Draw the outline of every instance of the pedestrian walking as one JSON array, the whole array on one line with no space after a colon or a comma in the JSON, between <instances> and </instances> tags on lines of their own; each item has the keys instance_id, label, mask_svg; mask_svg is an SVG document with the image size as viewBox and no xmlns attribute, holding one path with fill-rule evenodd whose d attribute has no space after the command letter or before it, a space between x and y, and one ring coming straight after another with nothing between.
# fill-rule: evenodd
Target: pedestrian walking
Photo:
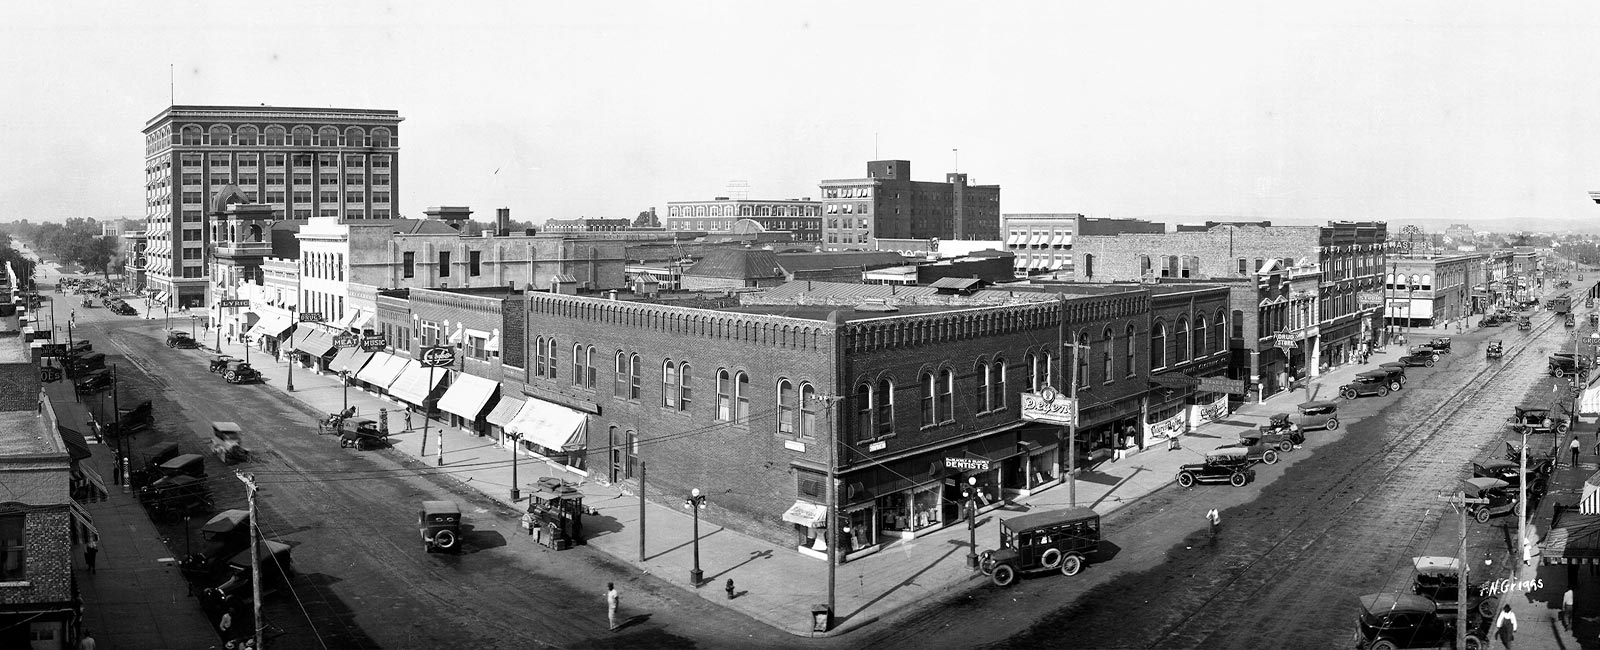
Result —
<instances>
[{"instance_id":1,"label":"pedestrian walking","mask_svg":"<svg viewBox=\"0 0 1600 650\"><path fill-rule=\"evenodd\" d=\"M412 429L412 413L407 409L404 413L404 419L405 431L410 432Z\"/></svg>"},{"instance_id":2,"label":"pedestrian walking","mask_svg":"<svg viewBox=\"0 0 1600 650\"><path fill-rule=\"evenodd\" d=\"M1574 595L1573 591L1570 587L1565 592L1563 596L1561 615L1562 624L1565 629L1570 630L1572 625L1572 618Z\"/></svg>"},{"instance_id":3,"label":"pedestrian walking","mask_svg":"<svg viewBox=\"0 0 1600 650\"><path fill-rule=\"evenodd\" d=\"M1517 620L1509 604L1505 604L1498 615L1492 628L1496 637L1500 640L1505 650L1511 650L1515 632L1517 628Z\"/></svg>"},{"instance_id":4,"label":"pedestrian walking","mask_svg":"<svg viewBox=\"0 0 1600 650\"><path fill-rule=\"evenodd\" d=\"M1572 460L1572 465L1575 469L1578 465L1579 461L1581 444L1575 435L1569 447L1571 452Z\"/></svg>"},{"instance_id":5,"label":"pedestrian walking","mask_svg":"<svg viewBox=\"0 0 1600 650\"><path fill-rule=\"evenodd\" d=\"M1206 513L1206 517L1209 527L1210 535L1213 539L1218 536L1220 528L1220 516L1217 510L1213 508Z\"/></svg>"},{"instance_id":6,"label":"pedestrian walking","mask_svg":"<svg viewBox=\"0 0 1600 650\"><path fill-rule=\"evenodd\" d=\"M605 596L607 605L608 621L610 630L614 631L617 627L617 613L619 605L619 595L613 584L608 582L607 589Z\"/></svg>"},{"instance_id":7,"label":"pedestrian walking","mask_svg":"<svg viewBox=\"0 0 1600 650\"><path fill-rule=\"evenodd\" d=\"M84 552L86 565L89 573L94 574L96 571L96 557L98 553L98 546L97 539L91 538L86 547Z\"/></svg>"},{"instance_id":8,"label":"pedestrian walking","mask_svg":"<svg viewBox=\"0 0 1600 650\"><path fill-rule=\"evenodd\" d=\"M96 650L97 645L95 640L86 628L78 644L78 650Z\"/></svg>"}]
</instances>

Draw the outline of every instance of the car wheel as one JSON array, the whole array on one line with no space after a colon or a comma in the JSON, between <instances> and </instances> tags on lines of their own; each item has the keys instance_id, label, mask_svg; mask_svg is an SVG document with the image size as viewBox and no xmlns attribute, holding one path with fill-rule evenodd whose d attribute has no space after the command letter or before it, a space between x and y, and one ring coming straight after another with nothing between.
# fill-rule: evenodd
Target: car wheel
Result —
<instances>
[{"instance_id":1,"label":"car wheel","mask_svg":"<svg viewBox=\"0 0 1600 650\"><path fill-rule=\"evenodd\" d=\"M993 560L991 551L986 551L980 555L979 565L979 569L982 574L986 576L992 575L995 568L995 564Z\"/></svg>"},{"instance_id":2,"label":"car wheel","mask_svg":"<svg viewBox=\"0 0 1600 650\"><path fill-rule=\"evenodd\" d=\"M1474 517L1477 522L1481 524L1486 524L1489 520L1491 516L1489 509L1485 507L1476 510Z\"/></svg>"},{"instance_id":3,"label":"car wheel","mask_svg":"<svg viewBox=\"0 0 1600 650\"><path fill-rule=\"evenodd\" d=\"M1489 646L1488 641L1474 634L1469 634L1465 636L1464 650L1487 650Z\"/></svg>"},{"instance_id":4,"label":"car wheel","mask_svg":"<svg viewBox=\"0 0 1600 650\"><path fill-rule=\"evenodd\" d=\"M1424 361L1424 365L1427 367L1432 367L1435 365L1435 361L1431 358Z\"/></svg>"},{"instance_id":5,"label":"car wheel","mask_svg":"<svg viewBox=\"0 0 1600 650\"><path fill-rule=\"evenodd\" d=\"M1230 484L1236 487L1242 487L1248 483L1248 477L1242 472L1235 472L1230 478Z\"/></svg>"},{"instance_id":6,"label":"car wheel","mask_svg":"<svg viewBox=\"0 0 1600 650\"><path fill-rule=\"evenodd\" d=\"M1393 642L1387 639L1380 639L1369 646L1370 650L1398 650L1398 646Z\"/></svg>"},{"instance_id":7,"label":"car wheel","mask_svg":"<svg viewBox=\"0 0 1600 650\"><path fill-rule=\"evenodd\" d=\"M1559 368L1552 370L1552 376L1557 377L1555 378L1560 378L1564 377L1564 371Z\"/></svg>"},{"instance_id":8,"label":"car wheel","mask_svg":"<svg viewBox=\"0 0 1600 650\"><path fill-rule=\"evenodd\" d=\"M1389 386L1380 386L1377 394L1381 397L1387 396L1391 392Z\"/></svg>"},{"instance_id":9,"label":"car wheel","mask_svg":"<svg viewBox=\"0 0 1600 650\"><path fill-rule=\"evenodd\" d=\"M1269 465L1274 464L1278 461L1278 452L1272 449L1268 449L1262 453L1262 460L1264 463Z\"/></svg>"},{"instance_id":10,"label":"car wheel","mask_svg":"<svg viewBox=\"0 0 1600 650\"><path fill-rule=\"evenodd\" d=\"M443 549L452 549L458 541L456 536L452 531L446 530L441 530L436 533L433 541L436 546Z\"/></svg>"},{"instance_id":11,"label":"car wheel","mask_svg":"<svg viewBox=\"0 0 1600 650\"><path fill-rule=\"evenodd\" d=\"M995 567L991 579L995 585L1002 587L1006 587L1012 584L1015 580L1016 576L1015 570L1011 565L1003 564Z\"/></svg>"},{"instance_id":12,"label":"car wheel","mask_svg":"<svg viewBox=\"0 0 1600 650\"><path fill-rule=\"evenodd\" d=\"M1045 551L1041 557L1041 563L1047 568L1053 569L1058 567L1062 561L1063 557L1061 549L1051 548Z\"/></svg>"},{"instance_id":13,"label":"car wheel","mask_svg":"<svg viewBox=\"0 0 1600 650\"><path fill-rule=\"evenodd\" d=\"M1396 391L1403 389L1405 385L1403 381L1395 381L1390 383L1389 387L1391 392Z\"/></svg>"},{"instance_id":14,"label":"car wheel","mask_svg":"<svg viewBox=\"0 0 1600 650\"><path fill-rule=\"evenodd\" d=\"M1181 487L1188 488L1193 486L1195 482L1193 474L1187 471L1182 471L1177 474L1177 482Z\"/></svg>"},{"instance_id":15,"label":"car wheel","mask_svg":"<svg viewBox=\"0 0 1600 650\"><path fill-rule=\"evenodd\" d=\"M1294 444L1291 440L1281 440L1278 446L1278 450L1284 453L1292 451Z\"/></svg>"},{"instance_id":16,"label":"car wheel","mask_svg":"<svg viewBox=\"0 0 1600 650\"><path fill-rule=\"evenodd\" d=\"M1483 617L1492 619L1498 614L1498 602L1497 598L1489 597L1479 602L1477 609L1478 614Z\"/></svg>"},{"instance_id":17,"label":"car wheel","mask_svg":"<svg viewBox=\"0 0 1600 650\"><path fill-rule=\"evenodd\" d=\"M237 373L229 372L224 375L225 380L231 383L235 382L237 378Z\"/></svg>"},{"instance_id":18,"label":"car wheel","mask_svg":"<svg viewBox=\"0 0 1600 650\"><path fill-rule=\"evenodd\" d=\"M1330 418L1327 422L1326 429L1331 431L1339 429L1339 420L1336 418Z\"/></svg>"},{"instance_id":19,"label":"car wheel","mask_svg":"<svg viewBox=\"0 0 1600 650\"><path fill-rule=\"evenodd\" d=\"M1348 389L1342 389L1340 393L1341 397L1348 400L1353 400L1356 398L1356 394L1354 390Z\"/></svg>"},{"instance_id":20,"label":"car wheel","mask_svg":"<svg viewBox=\"0 0 1600 650\"><path fill-rule=\"evenodd\" d=\"M1072 555L1065 558L1060 567L1061 573L1067 576L1073 576L1077 574L1081 571L1083 564L1082 558L1076 555Z\"/></svg>"},{"instance_id":21,"label":"car wheel","mask_svg":"<svg viewBox=\"0 0 1600 650\"><path fill-rule=\"evenodd\" d=\"M1554 429L1556 433L1560 434L1564 434L1569 428L1568 422L1561 422L1556 425Z\"/></svg>"}]
</instances>

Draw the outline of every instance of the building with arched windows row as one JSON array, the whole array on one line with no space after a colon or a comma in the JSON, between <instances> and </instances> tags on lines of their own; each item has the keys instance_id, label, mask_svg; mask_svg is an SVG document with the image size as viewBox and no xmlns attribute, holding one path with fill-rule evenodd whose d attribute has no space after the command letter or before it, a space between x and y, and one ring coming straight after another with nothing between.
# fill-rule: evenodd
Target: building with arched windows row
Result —
<instances>
[{"instance_id":1,"label":"building with arched windows row","mask_svg":"<svg viewBox=\"0 0 1600 650\"><path fill-rule=\"evenodd\" d=\"M740 221L752 223L761 230L790 232L796 242L818 242L822 241L823 204L806 197L782 200L757 200L717 197L708 201L676 201L667 203L667 212L664 224L667 230L704 232L714 234L739 232L740 228L736 227Z\"/></svg>"}]
</instances>

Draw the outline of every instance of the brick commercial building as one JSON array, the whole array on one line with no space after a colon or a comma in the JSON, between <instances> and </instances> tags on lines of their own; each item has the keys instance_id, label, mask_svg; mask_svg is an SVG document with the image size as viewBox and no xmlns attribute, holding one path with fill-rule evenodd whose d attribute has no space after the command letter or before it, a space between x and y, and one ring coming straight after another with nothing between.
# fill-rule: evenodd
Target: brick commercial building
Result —
<instances>
[{"instance_id":1,"label":"brick commercial building","mask_svg":"<svg viewBox=\"0 0 1600 650\"><path fill-rule=\"evenodd\" d=\"M1064 288L1059 296L1048 291L955 291L932 288L794 282L749 295L738 308L699 308L546 293L529 293L524 390L530 403L585 423L589 477L636 490L642 465L649 464L649 494L674 504L696 487L710 496L707 518L761 538L794 545L798 552L820 555L826 547L828 473L838 476L836 533L846 554L867 553L958 520L962 486L976 479L984 509L998 507L1004 497L1044 489L1060 481L1064 428L1020 419L1020 394L1052 386L1065 389L1061 334L1085 342L1080 378L1079 462L1102 461L1130 428L1137 432L1147 412L1152 291L1139 286ZM1163 318L1204 311L1208 346L1215 311L1227 289L1197 288L1164 294ZM1180 355L1174 349L1170 368L1215 358L1209 347ZM1175 336L1154 341L1164 348L1180 344Z\"/></svg>"},{"instance_id":2,"label":"brick commercial building","mask_svg":"<svg viewBox=\"0 0 1600 650\"><path fill-rule=\"evenodd\" d=\"M1440 256L1420 256L1390 255L1390 267L1385 271L1385 289L1388 305L1386 322L1404 327L1433 326L1464 319L1473 312L1470 288L1481 283L1487 254L1475 253Z\"/></svg>"},{"instance_id":3,"label":"brick commercial building","mask_svg":"<svg viewBox=\"0 0 1600 650\"><path fill-rule=\"evenodd\" d=\"M820 184L823 206L823 244L827 250L870 249L872 238L917 239L998 240L1000 231L1000 185L969 185L967 174L950 172L943 182L911 181L911 163L903 160L868 161L866 178L824 180Z\"/></svg>"},{"instance_id":4,"label":"brick commercial building","mask_svg":"<svg viewBox=\"0 0 1600 650\"><path fill-rule=\"evenodd\" d=\"M1271 288L1271 303L1245 303L1237 292L1233 310L1240 353L1247 356L1251 383L1270 395L1274 383L1282 387L1293 377L1319 375L1322 369L1347 364L1359 353L1361 343L1374 341L1382 330L1383 281L1386 264L1387 225L1382 222L1332 222L1324 226L1275 226L1255 224L1213 224L1209 228L1162 234L1124 234L1116 236L1078 236L1073 242L1079 280L1097 282L1253 278L1264 291L1270 278L1257 273L1263 269L1282 269L1284 284ZM1290 329L1288 316L1274 315L1299 297L1311 313L1307 318L1316 325ZM1314 290L1305 285L1297 295L1292 286L1297 279L1304 286L1311 275L1317 276ZM1247 311L1256 311L1257 330L1248 329Z\"/></svg>"},{"instance_id":5,"label":"brick commercial building","mask_svg":"<svg viewBox=\"0 0 1600 650\"><path fill-rule=\"evenodd\" d=\"M1018 277L1035 273L1050 272L1061 278L1072 277L1074 273L1072 247L1074 236L1106 236L1127 233L1160 234L1165 232L1165 224L1136 219L1093 218L1074 213L1015 213L1002 215L1001 228L1006 250L1016 254L1015 267Z\"/></svg>"},{"instance_id":6,"label":"brick commercial building","mask_svg":"<svg viewBox=\"0 0 1600 650\"><path fill-rule=\"evenodd\" d=\"M695 201L667 202L666 230L714 233L734 233L736 222L747 221L754 224L764 231L791 231L796 242L822 242L823 204L806 197L797 199L775 200L734 199L727 197L717 197L708 201Z\"/></svg>"}]
</instances>

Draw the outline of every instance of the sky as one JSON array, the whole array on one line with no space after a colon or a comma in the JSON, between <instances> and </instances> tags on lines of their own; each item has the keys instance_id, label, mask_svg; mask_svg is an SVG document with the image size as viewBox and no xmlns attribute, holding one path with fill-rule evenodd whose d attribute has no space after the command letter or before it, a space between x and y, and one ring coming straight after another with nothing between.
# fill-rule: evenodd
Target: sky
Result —
<instances>
[{"instance_id":1,"label":"sky","mask_svg":"<svg viewBox=\"0 0 1600 650\"><path fill-rule=\"evenodd\" d=\"M395 109L400 112L399 210L417 218L428 205L468 205L486 222L496 207L510 207L514 219L630 217L649 207L726 195L737 180L752 199L819 197L818 180L863 177L869 159L909 159L915 180L937 180L957 168L977 183L1002 185L1001 212L1066 212L1184 222L1223 217L1305 224L1334 220L1588 226L1600 212L1586 192L1600 189L1600 2L1294 2L630 2L65 2L0 2L0 220L143 215L143 126L171 103Z\"/></svg>"}]
</instances>

